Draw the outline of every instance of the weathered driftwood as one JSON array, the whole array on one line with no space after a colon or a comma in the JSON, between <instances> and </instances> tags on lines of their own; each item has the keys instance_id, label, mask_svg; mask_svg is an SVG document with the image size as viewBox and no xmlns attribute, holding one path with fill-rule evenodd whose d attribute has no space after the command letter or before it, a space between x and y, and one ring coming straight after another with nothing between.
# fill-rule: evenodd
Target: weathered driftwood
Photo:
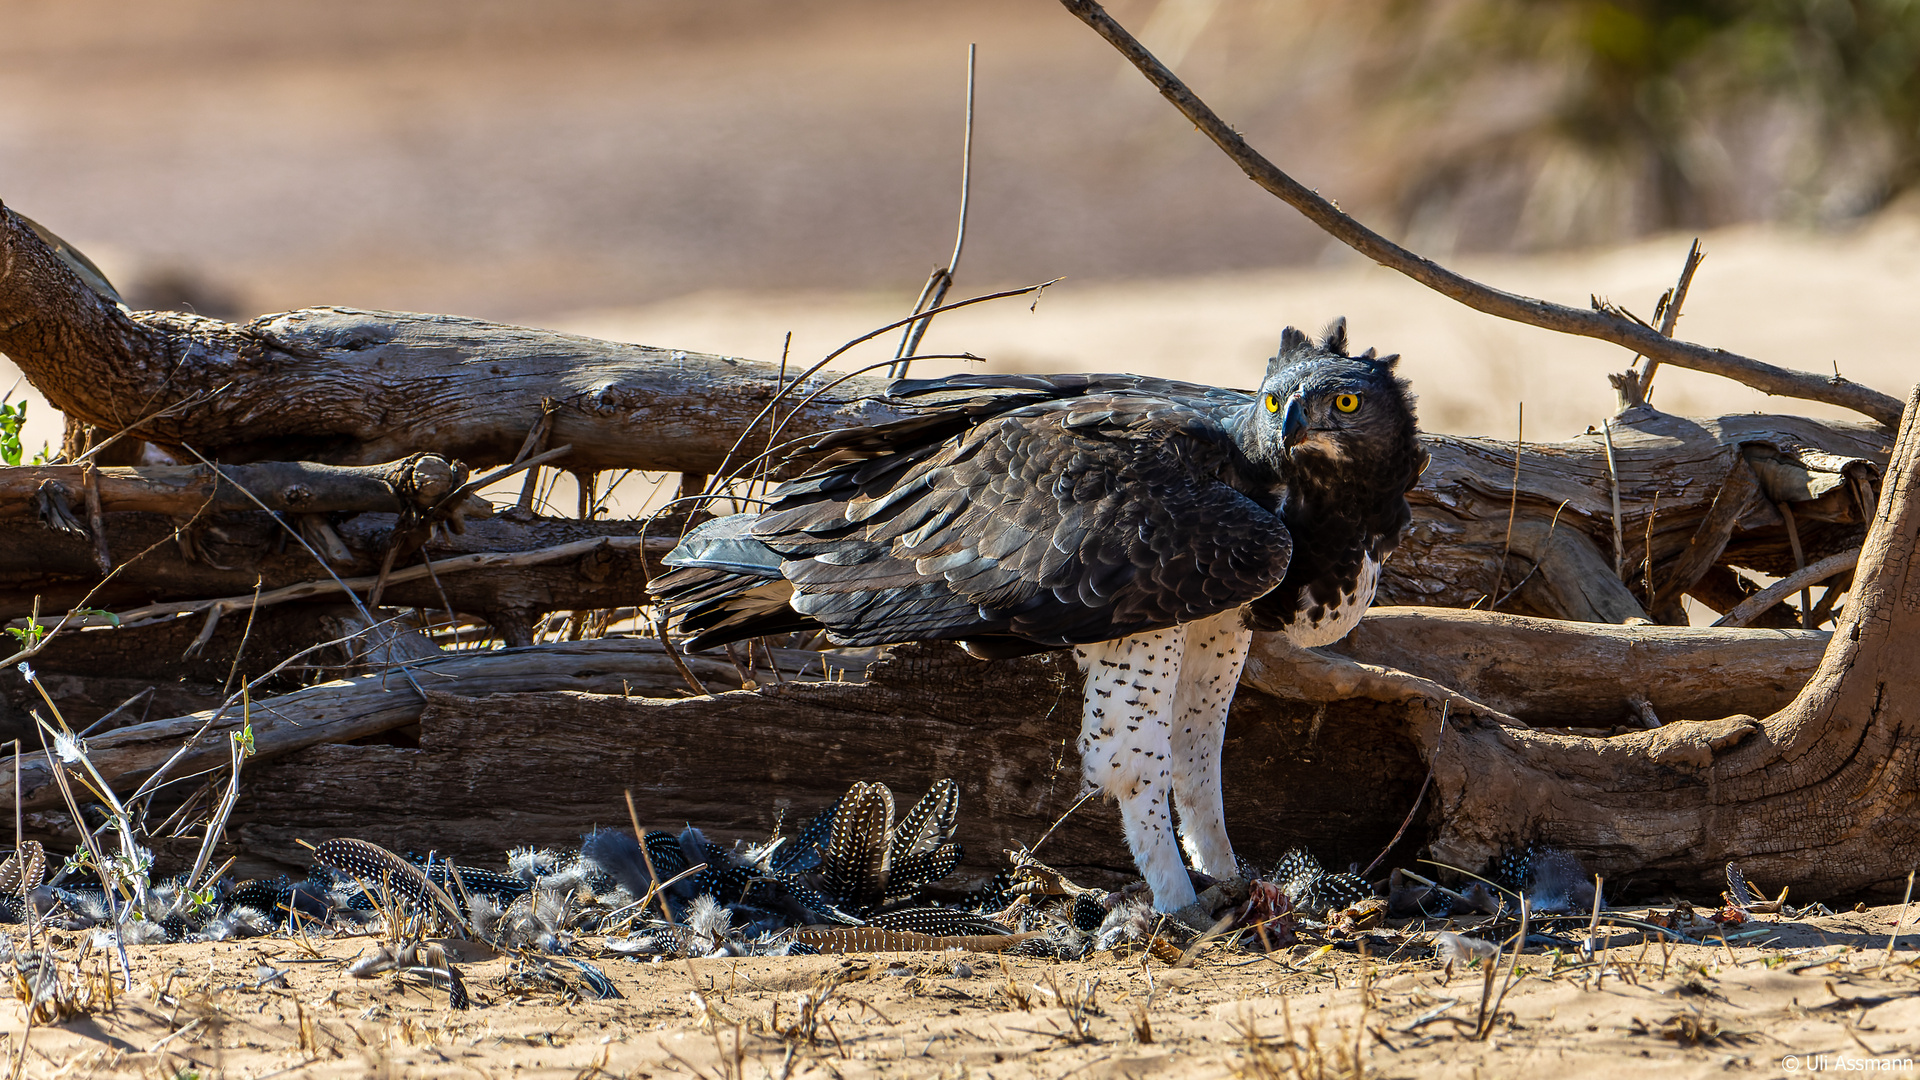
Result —
<instances>
[{"instance_id":1,"label":"weathered driftwood","mask_svg":"<svg viewBox=\"0 0 1920 1080\"><path fill-rule=\"evenodd\" d=\"M735 442L782 389L780 369L750 361L634 346L440 316L319 309L269 316L241 326L172 313L130 313L101 299L10 213L0 211L0 249L11 267L0 283L0 344L42 392L69 415L109 429L136 423L139 437L236 461L295 456L339 464L372 463L424 451L485 466L517 457L537 429L541 442L575 444L564 467L586 473L618 466L713 474L727 464ZM1734 564L1781 575L1795 568L1778 503L1791 505L1807 559L1816 560L1857 544L1865 517L1859 507L1885 456L1886 432L1878 426L1759 416L1692 421L1640 407L1616 417L1612 471L1599 436L1523 447L1514 528L1513 447L1494 440L1429 436L1434 463L1414 494L1416 522L1382 586L1387 602L1447 606L1496 603L1499 610L1591 621L1680 620L1677 598L1686 592L1724 612L1739 591L1715 568ZM778 410L783 438L893 416L886 405L863 399L884 389L880 380L821 375L795 388ZM1626 583L1613 571L1615 483L1624 508L1617 539L1626 556ZM1742 497L1742 463L1755 474L1752 498Z\"/></svg>"},{"instance_id":2,"label":"weathered driftwood","mask_svg":"<svg viewBox=\"0 0 1920 1080\"><path fill-rule=\"evenodd\" d=\"M185 521L201 514L257 510L256 498L273 512L302 513L396 512L405 508L432 508L466 480L465 468L436 455L423 454L371 466L345 467L302 462L275 462L222 466L218 475L207 465L92 468L78 465L0 467L0 518L45 513L34 498L52 484L65 496L69 512L77 514L95 503L103 513L138 512L165 514ZM458 506L459 517L491 515L491 503L470 494Z\"/></svg>"},{"instance_id":3,"label":"weathered driftwood","mask_svg":"<svg viewBox=\"0 0 1920 1080\"><path fill-rule=\"evenodd\" d=\"M1716 622L1716 626L1748 626L1761 613L1774 604L1780 603L1797 591L1849 572L1856 566L1861 553L1859 548L1835 554L1794 572L1745 599Z\"/></svg>"},{"instance_id":4,"label":"weathered driftwood","mask_svg":"<svg viewBox=\"0 0 1920 1080\"><path fill-rule=\"evenodd\" d=\"M1912 645L1920 636L1920 577L1914 561L1920 538L1920 394L1910 400L1873 524L1860 558L1850 600L1816 672L1793 701L1761 718L1740 713L1601 739L1509 726L1456 700L1411 691L1400 697L1401 720L1423 754L1435 757L1433 805L1445 808L1431 830L1431 850L1443 861L1472 868L1517 841L1539 840L1573 851L1614 883L1672 883L1694 891L1714 883L1724 862L1735 861L1755 880L1791 884L1813 896L1862 891L1895 892L1920 854L1920 661ZM1367 697L1381 697L1361 672L1350 680ZM1276 664L1262 677L1283 685L1293 676ZM1449 730L1441 736L1442 708L1451 714Z\"/></svg>"},{"instance_id":5,"label":"weathered driftwood","mask_svg":"<svg viewBox=\"0 0 1920 1080\"><path fill-rule=\"evenodd\" d=\"M504 651L454 652L379 673L324 683L280 697L252 702L250 715L258 757L270 759L314 744L354 740L418 722L425 701L420 690L478 696L561 691L598 692L618 697L635 693L670 694L685 685L679 672L656 642L632 639L602 639ZM233 706L119 728L88 743L88 757L101 774L117 786L135 787L169 760L168 776L184 777L227 765L226 735L242 727L242 711L237 700ZM32 809L60 803L44 753L26 759L20 781L21 804ZM724 657L697 656L686 659L696 676L716 687L739 686L738 672ZM820 654L773 650L774 657L788 675L799 680L809 664L814 678L821 677ZM10 772L0 784L0 797L11 801L14 781Z\"/></svg>"},{"instance_id":6,"label":"weathered driftwood","mask_svg":"<svg viewBox=\"0 0 1920 1080\"><path fill-rule=\"evenodd\" d=\"M303 459L334 464L376 464L424 449L482 467L512 461L532 428L551 410L550 443L574 445L565 467L586 471L627 467L715 473L743 426L781 389L778 373L765 365L686 351L637 346L446 316L322 308L272 315L241 325L172 312L129 312L85 286L14 213L0 206L0 348L67 417L113 433L135 424L134 435L164 446L189 447L222 461ZM806 434L884 413L861 399L882 387L880 380L860 377L831 390L827 374L801 384L780 411L788 435Z\"/></svg>"},{"instance_id":7,"label":"weathered driftwood","mask_svg":"<svg viewBox=\"0 0 1920 1080\"><path fill-rule=\"evenodd\" d=\"M498 864L503 842L572 846L595 826L627 827L623 791L632 790L643 826L677 830L692 822L719 840L766 837L783 814L788 834L859 780L880 780L909 800L939 778L952 777L961 787L958 839L969 851L962 877L981 878L1004 866L1003 849L1034 843L1080 799L1080 768L1071 744L1077 728L1079 680L1069 661L1056 656L997 663L978 662L951 646L911 646L873 668L869 682L800 682L675 701L574 693L457 697L432 691L416 748L323 745L250 768L230 833L248 872L278 871L306 860L297 842L352 834L394 847ZM1392 802L1417 786L1425 767L1402 739L1375 746L1367 726L1313 728L1313 708L1250 693L1237 705L1225 759L1228 815L1241 851L1269 863L1293 843L1307 841L1328 857L1370 859L1391 837L1407 807ZM1118 883L1134 876L1113 807L1092 799L1074 811L1039 849L1039 856L1086 882ZM1362 791L1382 796L1370 806L1349 797Z\"/></svg>"},{"instance_id":8,"label":"weathered driftwood","mask_svg":"<svg viewBox=\"0 0 1920 1080\"><path fill-rule=\"evenodd\" d=\"M288 861L291 838L355 833L420 849L435 847L480 857L499 834L524 842L559 842L616 812L622 788L633 787L664 821L676 816L740 836L764 828L775 805L810 814L855 779L879 777L903 790L953 774L976 801L965 838L987 846L1036 837L1077 795L1077 673L1059 656L983 664L948 646L907 647L859 681L864 664L835 658L835 678L821 684L815 654L775 650L786 679L759 668L759 691L690 698L678 673L651 641L610 641L549 646L494 655L454 654L410 667L430 704L394 674L341 680L254 705L259 762L249 767L241 837L251 857ZM1226 761L1236 834L1250 855L1273 859L1292 843L1309 842L1327 857L1370 859L1396 828L1426 767L1400 727L1422 675L1460 680L1469 693L1537 720L1606 725L1636 723L1629 700L1646 670L1666 672L1662 685L1646 688L1657 708L1681 717L1729 677L1754 680L1744 699L1758 708L1790 700L1824 634L1553 624L1499 615L1391 609L1374 612L1342 656L1291 653L1265 639L1249 668L1248 683L1281 696L1245 691L1235 703ZM135 783L205 721L206 713L126 727L92 743L94 763L121 783ZM1087 807L1057 839L1067 863L1118 872L1126 866L1106 809ZM712 654L687 657L698 677L717 693L740 685L732 663ZM218 734L238 721L230 718L203 736L175 774L223 763ZM325 745L417 724L419 747ZM45 806L54 799L41 759L25 776L26 806ZM1510 652L1524 638L1540 671L1573 676L1528 682ZM464 831L478 813L521 831ZM1285 685L1274 683L1275 650L1291 664ZM1419 675L1382 668L1413 656Z\"/></svg>"},{"instance_id":9,"label":"weathered driftwood","mask_svg":"<svg viewBox=\"0 0 1920 1080\"><path fill-rule=\"evenodd\" d=\"M763 684L759 692L673 700L567 693L474 698L437 693L420 716L420 747L318 745L250 770L236 823L238 853L264 871L301 862L297 841L352 834L403 848L497 861L499 835L528 843L571 845L583 831L621 819L623 790L632 789L650 828L695 823L722 839L765 836L783 810L789 828L828 805L856 780L881 780L908 796L941 777L956 778L963 790L960 838L973 854L963 872L978 877L994 871L1003 848L1036 842L1078 798L1078 673L1060 656L983 664L948 646L913 646L868 669L870 681ZM1664 672L1662 685L1644 687L1661 707L1681 716L1710 689L1685 684L1708 673L1756 678L1747 700L1774 705L1790 701L1798 685L1791 674L1816 662L1825 634L1559 624L1542 637L1540 621L1472 613L1391 610L1372 613L1350 650L1401 691L1418 677L1377 667L1398 657L1425 656L1431 675L1471 674L1487 661L1476 693L1545 722L1558 714L1575 723L1634 723L1629 698L1645 672ZM1258 692L1263 663L1281 643L1267 638L1233 707L1223 768L1229 821L1240 854L1269 864L1294 844L1306 844L1328 862L1369 861L1389 842L1411 805L1427 766L1404 730L1407 700L1342 678L1361 665L1332 655L1321 678L1292 669L1281 698ZM1041 850L1049 862L1112 881L1132 875L1112 806L1093 801L1076 810ZM1514 656L1486 657L1523 639L1544 676L1527 682ZM1425 838L1415 829L1397 855L1409 859Z\"/></svg>"},{"instance_id":10,"label":"weathered driftwood","mask_svg":"<svg viewBox=\"0 0 1920 1080\"><path fill-rule=\"evenodd\" d=\"M120 568L104 587L87 537L46 532L33 525L15 529L0 544L0 617L18 621L29 615L38 596L44 621L82 602L114 613L119 622L166 617L168 612L199 613L218 605L228 614L250 606L257 583L266 602L340 597L329 569L364 594L378 577L394 514L361 514L331 528L344 559L324 568L275 521L256 511L211 518L187 530L188 544L175 542L176 521L159 515L107 514L104 536ZM551 611L630 606L643 600L650 567L676 541L677 524L655 521L644 538L637 523L519 517L511 514L470 522L463 534L440 534L423 549L395 563L381 602L479 616L495 623L511 643L536 617ZM73 619L71 627L113 622L103 615Z\"/></svg>"},{"instance_id":11,"label":"weathered driftwood","mask_svg":"<svg viewBox=\"0 0 1920 1080\"><path fill-rule=\"evenodd\" d=\"M1731 712L1766 714L1790 702L1816 669L1828 644L1827 632L1794 630L1738 630L1653 626L1605 626L1451 610L1376 607L1345 641L1319 652L1424 678L1526 723L1553 726L1609 727L1633 722L1637 700L1648 702L1663 722L1716 719ZM1328 703L1343 698L1325 680L1311 681L1295 676L1262 678L1257 684L1281 696ZM1298 653L1277 636L1263 635L1255 645L1254 663L1292 669Z\"/></svg>"},{"instance_id":12,"label":"weathered driftwood","mask_svg":"<svg viewBox=\"0 0 1920 1080\"><path fill-rule=\"evenodd\" d=\"M1610 475L1599 435L1522 448L1518 500L1514 500L1513 448L1493 441L1429 436L1434 462L1413 494L1416 519L1382 584L1383 602L1437 606L1486 605L1497 575L1504 583L1498 610L1588 621L1623 622L1646 618L1644 561L1651 517L1658 613L1677 623L1671 606L1682 592L1724 612L1747 595L1708 572L1726 561L1777 574L1793 571L1793 555L1777 502L1792 505L1807 559L1815 560L1856 545L1863 532L1860 494L1876 481L1884 443L1870 428L1789 417L1749 415L1695 421L1637 409L1613 429L1615 473ZM88 603L119 610L148 602L193 601L251 593L256 574L270 591L327 576L263 514L238 512L202 517L185 544L155 547L183 518L113 512L124 491L107 493L103 528L91 538L79 527L54 536L19 530L0 546L0 615L20 619L39 595L43 612L65 611L100 582L99 547L121 562L145 552ZM532 615L563 608L613 606L592 596L603 585L627 605L639 597L640 584L589 574L572 586L562 577L526 596L509 574L441 583L445 597L416 568L393 583L392 603L445 607L499 619L511 639ZM476 520L466 536L437 538L425 551L436 560L488 551L526 551L592 535L638 534L639 524ZM377 576L393 515L364 513L329 527L337 575ZM1612 565L1612 476L1618 475L1624 507L1621 529L1630 582L1621 582ZM148 476L206 477L202 469L99 470L135 487L154 483ZM261 486L271 505L287 504L299 480ZM324 466L257 465L264 478L279 469L297 478ZM1746 496L1728 498L1729 478L1746 479ZM666 541L675 526L645 526ZM1748 462L1764 457L1760 476Z\"/></svg>"},{"instance_id":13,"label":"weathered driftwood","mask_svg":"<svg viewBox=\"0 0 1920 1080\"><path fill-rule=\"evenodd\" d=\"M1686 418L1635 408L1612 421L1613 470L1599 431L1563 443L1523 445L1515 500L1514 445L1446 436L1425 437L1433 462L1410 497L1415 519L1382 578L1382 603L1484 608L1498 578L1503 584L1497 610L1585 621L1618 622L1649 617L1646 562L1650 531L1656 613L1679 623L1672 601L1685 592L1712 606L1729 603L1724 594L1700 588L1715 565L1732 564L1779 575L1796 568L1779 502L1793 507L1799 535L1810 560L1856 545L1864 529L1863 500L1870 500L1889 444L1877 428L1768 415ZM1611 555L1615 534L1612 496L1616 479L1623 508L1619 528L1628 580L1616 576Z\"/></svg>"},{"instance_id":14,"label":"weathered driftwood","mask_svg":"<svg viewBox=\"0 0 1920 1080\"><path fill-rule=\"evenodd\" d=\"M1763 722L1745 714L1686 720L1598 739L1513 725L1502 712L1566 709L1554 719L1627 719L1639 694L1680 718L1712 704L1672 689L1676 672L1707 670L1756 681L1754 703L1763 709L1791 691L1791 676L1768 676L1758 653L1776 649L1782 673L1805 661L1818 636L1785 632L1534 626L1496 616L1385 611L1348 646L1352 656L1397 660L1468 687L1483 701L1422 676L1328 654L1261 649L1249 664L1248 681L1300 699L1291 709L1268 694L1237 699L1225 760L1229 818L1245 854L1262 860L1303 839L1333 859L1364 858L1412 798L1423 759L1434 762L1433 822L1424 838L1439 859L1472 868L1518 843L1542 841L1573 851L1616 885L1707 887L1735 860L1752 876L1820 895L1891 888L1920 851L1912 821L1920 793L1915 767L1920 669L1907 644L1920 629L1920 578L1911 573L1920 524L1920 396L1916 391L1842 627L1830 638L1814 679ZM901 674L880 666L871 685L800 686L669 703L553 695L539 701L549 715L575 713L563 733L528 731L526 699L436 700L419 751L318 747L268 771L241 837L266 858L292 859L291 839L348 830L341 806L372 799L391 843L475 849L470 791L525 792L528 798L494 799L484 820L558 841L614 808L613 789L632 784L659 820L699 820L727 832L764 832L784 799L799 813L825 805L847 781L878 778L908 789L947 774L959 776L985 819L967 839L990 845L1039 835L1070 782L1075 674L1056 657L968 669L952 651L908 650ZM1105 809L1094 810L1051 841L1065 865L1123 869ZM574 770L588 730L615 733L612 767L541 801L523 776ZM1492 655L1524 635L1525 659ZM1715 659L1689 664L1688 646L1698 641Z\"/></svg>"}]
</instances>

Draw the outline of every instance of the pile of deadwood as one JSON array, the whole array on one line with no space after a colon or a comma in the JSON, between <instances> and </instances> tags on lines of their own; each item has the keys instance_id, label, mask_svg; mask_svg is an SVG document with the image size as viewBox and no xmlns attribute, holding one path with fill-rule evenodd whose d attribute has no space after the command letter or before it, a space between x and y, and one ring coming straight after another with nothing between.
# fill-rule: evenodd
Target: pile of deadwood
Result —
<instances>
[{"instance_id":1,"label":"pile of deadwood","mask_svg":"<svg viewBox=\"0 0 1920 1080\"><path fill-rule=\"evenodd\" d=\"M605 634L605 627L650 627L645 585L686 519L622 520L535 512L534 499L495 508L475 488L561 468L594 494L614 470L663 471L694 492L768 442L891 417L879 380L824 373L786 382L772 365L440 316L316 308L233 324L172 312L131 312L102 297L12 211L0 211L0 348L69 420L62 464L0 469L0 602L14 638L99 770L129 792L162 771L148 825L196 846L210 791L225 783L229 734L250 723L255 744L225 841L243 873L307 863L298 842L349 834L400 849L488 860L509 844L573 844L584 830L624 820L627 789L647 826L697 823L719 836L759 835L825 807L857 779L918 791L940 776L959 780L970 870L990 872L1004 847L1035 840L1079 800L1077 676L1059 656L981 663L943 644L848 656L787 639L728 654L679 655L651 633ZM1232 711L1225 765L1228 816L1239 850L1259 862L1302 842L1330 864L1424 855L1471 869L1510 844L1540 840L1572 851L1614 883L1701 888L1736 859L1751 878L1817 897L1897 889L1920 854L1920 577L1909 576L1920 527L1920 413L1885 394L1676 341L1612 308L1570 309L1493 292L1400 250L1290 185L1093 5L1067 0L1251 175L1367 254L1493 313L1616 340L1657 361L1716 371L1777 393L1852 406L1861 423L1778 415L1677 418L1644 404L1653 361L1620 377L1621 412L1572 442L1526 444L1432 435L1408 536L1386 569L1378 607L1346 643L1310 652L1261 638ZM10 666L0 685L0 738L21 740L20 775L0 768L0 807L18 799L29 835L64 850L77 842L29 711L47 707ZM1043 855L1083 876L1130 871L1112 808L1091 801L1060 823ZM1684 597L1721 615L1718 626L1685 626ZM1745 570L1784 580L1762 592Z\"/></svg>"}]
</instances>

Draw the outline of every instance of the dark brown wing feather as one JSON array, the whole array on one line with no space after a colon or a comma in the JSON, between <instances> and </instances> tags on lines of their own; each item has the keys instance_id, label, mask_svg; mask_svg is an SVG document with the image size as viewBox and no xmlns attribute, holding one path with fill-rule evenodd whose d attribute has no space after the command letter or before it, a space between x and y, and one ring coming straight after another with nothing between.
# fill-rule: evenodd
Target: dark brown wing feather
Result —
<instances>
[{"instance_id":1,"label":"dark brown wing feather","mask_svg":"<svg viewBox=\"0 0 1920 1080\"><path fill-rule=\"evenodd\" d=\"M1276 511L1282 493L1234 445L1216 410L1150 393L1120 391L1038 402L987 418L956 435L837 464L785 487L780 501L751 526L751 535L782 556L781 574L794 585L792 607L850 645L910 640L1011 636L1051 646L1106 640L1216 614L1263 595L1284 576L1292 542Z\"/></svg>"}]
</instances>

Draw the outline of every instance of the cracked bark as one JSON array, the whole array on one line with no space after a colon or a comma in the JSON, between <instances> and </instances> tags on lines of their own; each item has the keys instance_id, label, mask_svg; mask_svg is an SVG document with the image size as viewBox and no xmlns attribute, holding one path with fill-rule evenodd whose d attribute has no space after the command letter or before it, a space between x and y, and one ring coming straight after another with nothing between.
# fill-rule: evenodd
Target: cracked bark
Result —
<instances>
[{"instance_id":1,"label":"cracked bark","mask_svg":"<svg viewBox=\"0 0 1920 1080\"><path fill-rule=\"evenodd\" d=\"M1857 569L1852 599L1814 674L1792 702L1761 717L1737 714L1603 740L1479 723L1459 715L1437 762L1433 805L1445 808L1431 839L1440 860L1472 868L1513 842L1539 840L1573 851L1611 882L1707 887L1725 862L1736 861L1750 878L1818 897L1857 892L1893 893L1920 856L1920 658L1920 568L1914 560L1920 522L1920 402L1919 389L1908 401L1876 514ZM1406 711L1414 740L1427 752L1438 737L1438 709L1422 703Z\"/></svg>"}]
</instances>

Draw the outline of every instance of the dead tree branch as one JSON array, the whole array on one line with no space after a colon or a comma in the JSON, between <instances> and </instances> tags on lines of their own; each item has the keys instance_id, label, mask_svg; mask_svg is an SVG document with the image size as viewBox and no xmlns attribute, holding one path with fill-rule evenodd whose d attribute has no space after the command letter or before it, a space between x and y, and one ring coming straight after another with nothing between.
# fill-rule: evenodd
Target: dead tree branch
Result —
<instances>
[{"instance_id":1,"label":"dead tree branch","mask_svg":"<svg viewBox=\"0 0 1920 1080\"><path fill-rule=\"evenodd\" d=\"M472 696L567 691L615 695L666 695L681 679L655 642L638 639L604 639L511 650L447 654L403 667L433 692ZM257 758L265 760L321 743L345 742L416 722L427 703L388 671L325 683L283 696L254 702L250 712ZM86 749L93 766L115 786L134 787L171 758L169 778L187 777L226 764L227 733L239 731L244 720L237 702L233 707L126 726L89 741ZM29 809L57 805L59 797L44 753L23 760L20 784L21 805ZM698 672L718 685L738 684L738 677L724 659L691 657ZM774 650L775 658L791 674L811 663L814 676L821 675L819 654ZM10 773L0 783L0 800L12 801L14 782Z\"/></svg>"},{"instance_id":2,"label":"dead tree branch","mask_svg":"<svg viewBox=\"0 0 1920 1080\"><path fill-rule=\"evenodd\" d=\"M185 520L198 514L253 510L257 507L239 489L250 491L272 510L291 513L339 513L384 512L433 507L458 489L465 479L465 468L438 455L418 454L401 460L368 466L347 467L301 462L275 462L221 467L222 477L206 466L93 467L52 465L0 468L0 516L29 513L29 498L50 482L66 492L72 508L85 507L91 520L97 503L99 511L160 513ZM490 502L468 493L459 500L456 517L487 517L493 512ZM97 478L96 497L83 498L90 474Z\"/></svg>"},{"instance_id":3,"label":"dead tree branch","mask_svg":"<svg viewBox=\"0 0 1920 1080\"><path fill-rule=\"evenodd\" d=\"M1782 368L1730 352L1669 338L1642 323L1600 311L1573 307L1502 291L1465 277L1394 243L1345 214L1334 203L1298 182L1254 149L1094 0L1060 0L1064 6L1106 40L1148 78L1158 91L1236 163L1255 183L1293 207L1326 232L1379 264L1400 272L1446 296L1484 313L1559 332L1596 338L1618 344L1653 360L1727 377L1767 393L1832 404L1858 411L1892 428L1902 412L1899 399L1842 379Z\"/></svg>"},{"instance_id":4,"label":"dead tree branch","mask_svg":"<svg viewBox=\"0 0 1920 1080\"><path fill-rule=\"evenodd\" d=\"M166 447L193 446L224 463L295 458L340 465L371 465L426 450L479 467L509 463L552 403L551 445L575 444L567 466L579 470L637 467L686 472L715 472L738 430L729 418L751 416L783 389L769 365L700 353L624 344L449 316L316 308L232 324L176 312L129 312L89 289L13 211L0 206L0 348L68 418L115 431L140 422L139 437ZM884 389L883 380L857 377L812 397L837 376L825 371L796 388L786 434L795 436L888 416L886 407L864 400ZM167 412L169 405L223 387L193 407Z\"/></svg>"}]
</instances>

